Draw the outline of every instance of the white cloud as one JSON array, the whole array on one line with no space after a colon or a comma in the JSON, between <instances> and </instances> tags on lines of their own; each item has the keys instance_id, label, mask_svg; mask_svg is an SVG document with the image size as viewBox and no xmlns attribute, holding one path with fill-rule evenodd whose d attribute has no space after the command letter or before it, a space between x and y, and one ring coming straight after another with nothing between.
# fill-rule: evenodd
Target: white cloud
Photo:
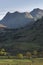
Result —
<instances>
[{"instance_id":1,"label":"white cloud","mask_svg":"<svg viewBox=\"0 0 43 65\"><path fill-rule=\"evenodd\" d=\"M4 15L0 15L0 20L3 19Z\"/></svg>"},{"instance_id":2,"label":"white cloud","mask_svg":"<svg viewBox=\"0 0 43 65\"><path fill-rule=\"evenodd\" d=\"M3 19L4 15L5 16L7 12L0 12L0 20Z\"/></svg>"}]
</instances>

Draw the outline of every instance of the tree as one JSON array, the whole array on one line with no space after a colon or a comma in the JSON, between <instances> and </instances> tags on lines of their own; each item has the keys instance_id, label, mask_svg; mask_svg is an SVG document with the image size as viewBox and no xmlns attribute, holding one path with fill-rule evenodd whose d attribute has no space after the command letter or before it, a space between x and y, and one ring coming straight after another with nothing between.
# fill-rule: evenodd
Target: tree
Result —
<instances>
[{"instance_id":1,"label":"tree","mask_svg":"<svg viewBox=\"0 0 43 65\"><path fill-rule=\"evenodd\" d=\"M4 52L5 52L5 51L4 47L3 49L0 50Z\"/></svg>"},{"instance_id":2,"label":"tree","mask_svg":"<svg viewBox=\"0 0 43 65\"><path fill-rule=\"evenodd\" d=\"M26 58L31 58L32 56L33 55L29 52L26 52Z\"/></svg>"},{"instance_id":3,"label":"tree","mask_svg":"<svg viewBox=\"0 0 43 65\"><path fill-rule=\"evenodd\" d=\"M19 53L18 55L17 53L17 58L22 59L23 59L23 54Z\"/></svg>"},{"instance_id":4,"label":"tree","mask_svg":"<svg viewBox=\"0 0 43 65\"><path fill-rule=\"evenodd\" d=\"M34 50L33 53L34 57L37 57L38 53L37 50Z\"/></svg>"},{"instance_id":5,"label":"tree","mask_svg":"<svg viewBox=\"0 0 43 65\"><path fill-rule=\"evenodd\" d=\"M0 55L7 55L7 51L6 53L5 49L1 49L0 51Z\"/></svg>"}]
</instances>

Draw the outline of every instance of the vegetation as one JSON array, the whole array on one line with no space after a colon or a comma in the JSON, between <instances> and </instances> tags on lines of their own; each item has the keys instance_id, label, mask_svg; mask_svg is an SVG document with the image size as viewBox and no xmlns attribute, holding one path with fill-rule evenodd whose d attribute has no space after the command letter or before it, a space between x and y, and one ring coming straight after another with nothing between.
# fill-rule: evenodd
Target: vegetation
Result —
<instances>
[{"instance_id":1,"label":"vegetation","mask_svg":"<svg viewBox=\"0 0 43 65\"><path fill-rule=\"evenodd\" d=\"M43 51L33 50L34 51L29 50L31 51L22 51L21 53L19 50L17 54L17 49L15 54L14 52L15 50L13 48L12 52L8 52L6 49L2 48L1 50L0 48L0 59L27 59L38 58L42 58L43 56Z\"/></svg>"},{"instance_id":2,"label":"vegetation","mask_svg":"<svg viewBox=\"0 0 43 65\"><path fill-rule=\"evenodd\" d=\"M30 58L29 59L33 56L32 55L30 52L26 52L26 58Z\"/></svg>"},{"instance_id":3,"label":"vegetation","mask_svg":"<svg viewBox=\"0 0 43 65\"><path fill-rule=\"evenodd\" d=\"M30 61L32 60L26 59L20 59L22 60L18 59L0 59L0 65L43 65L43 58L37 58L35 59L31 59L35 62Z\"/></svg>"},{"instance_id":4,"label":"vegetation","mask_svg":"<svg viewBox=\"0 0 43 65\"><path fill-rule=\"evenodd\" d=\"M23 54L19 54L21 53L17 54L17 58L22 59L23 59Z\"/></svg>"},{"instance_id":5,"label":"vegetation","mask_svg":"<svg viewBox=\"0 0 43 65\"><path fill-rule=\"evenodd\" d=\"M38 53L37 50L34 50L33 53L34 57L38 57Z\"/></svg>"}]
</instances>

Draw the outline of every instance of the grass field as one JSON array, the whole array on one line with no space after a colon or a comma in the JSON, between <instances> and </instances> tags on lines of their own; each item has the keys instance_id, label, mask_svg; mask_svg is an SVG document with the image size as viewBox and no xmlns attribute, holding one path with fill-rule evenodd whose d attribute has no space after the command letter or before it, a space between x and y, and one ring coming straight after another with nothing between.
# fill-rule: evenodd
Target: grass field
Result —
<instances>
[{"instance_id":1,"label":"grass field","mask_svg":"<svg viewBox=\"0 0 43 65\"><path fill-rule=\"evenodd\" d=\"M39 58L35 59L31 60L33 61L26 59L20 59L22 60L18 59L0 59L0 65L43 65L43 59L42 58Z\"/></svg>"}]
</instances>

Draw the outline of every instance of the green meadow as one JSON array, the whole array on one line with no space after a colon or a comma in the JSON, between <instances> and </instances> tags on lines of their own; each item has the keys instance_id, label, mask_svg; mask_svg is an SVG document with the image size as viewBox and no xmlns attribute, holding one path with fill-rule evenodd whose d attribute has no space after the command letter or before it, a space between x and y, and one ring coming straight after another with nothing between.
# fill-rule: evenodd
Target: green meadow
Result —
<instances>
[{"instance_id":1,"label":"green meadow","mask_svg":"<svg viewBox=\"0 0 43 65\"><path fill-rule=\"evenodd\" d=\"M43 65L43 58L35 58L31 60L29 59L0 59L0 65Z\"/></svg>"}]
</instances>

